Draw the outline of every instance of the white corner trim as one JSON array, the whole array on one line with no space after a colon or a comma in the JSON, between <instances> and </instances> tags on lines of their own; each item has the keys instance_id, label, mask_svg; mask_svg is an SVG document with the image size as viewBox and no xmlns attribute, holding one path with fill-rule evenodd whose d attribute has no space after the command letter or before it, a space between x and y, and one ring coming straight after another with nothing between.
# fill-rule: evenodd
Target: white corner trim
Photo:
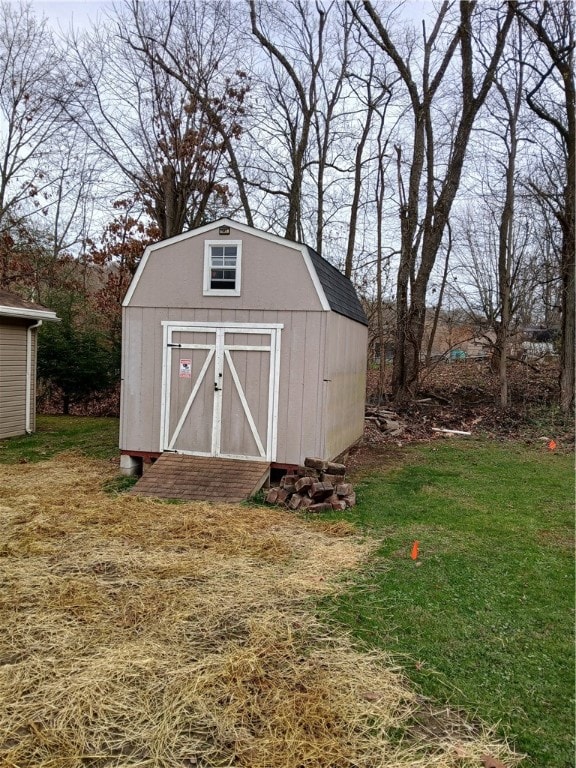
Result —
<instances>
[{"instance_id":1,"label":"white corner trim","mask_svg":"<svg viewBox=\"0 0 576 768\"><path fill-rule=\"evenodd\" d=\"M37 322L28 326L26 336L26 371L25 394L26 399L25 406L25 430L26 434L31 434L32 430L31 426L32 422L32 406L31 402L33 373L35 370L35 360L32 355L32 332L42 326L44 320L37 320Z\"/></svg>"},{"instance_id":2,"label":"white corner trim","mask_svg":"<svg viewBox=\"0 0 576 768\"><path fill-rule=\"evenodd\" d=\"M122 303L122 307L127 307L130 303L138 283L145 268L151 251L159 246L159 244L152 244L154 245L147 246L142 257L130 284Z\"/></svg>"},{"instance_id":3,"label":"white corner trim","mask_svg":"<svg viewBox=\"0 0 576 768\"><path fill-rule=\"evenodd\" d=\"M326 311L330 311L331 309L324 290L321 284L317 273L314 267L307 247L303 245L299 247L303 256L304 262L308 270L310 277L315 288L323 310Z\"/></svg>"},{"instance_id":4,"label":"white corner trim","mask_svg":"<svg viewBox=\"0 0 576 768\"><path fill-rule=\"evenodd\" d=\"M218 321L192 321L164 320L160 322L162 326L169 327L174 331L184 331L192 329L198 331L204 331L209 332L221 327L229 328L235 331L250 333L259 333L261 329L283 329L285 324L273 323Z\"/></svg>"}]
</instances>

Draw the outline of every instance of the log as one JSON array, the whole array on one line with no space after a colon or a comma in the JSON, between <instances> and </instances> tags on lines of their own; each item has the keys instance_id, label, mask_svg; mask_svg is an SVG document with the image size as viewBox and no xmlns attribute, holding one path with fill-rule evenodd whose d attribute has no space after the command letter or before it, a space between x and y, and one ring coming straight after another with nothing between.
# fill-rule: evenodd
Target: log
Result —
<instances>
[{"instance_id":1,"label":"log","mask_svg":"<svg viewBox=\"0 0 576 768\"><path fill-rule=\"evenodd\" d=\"M450 429L438 428L432 428L432 431L448 434L470 436L472 433L468 431L454 430Z\"/></svg>"}]
</instances>

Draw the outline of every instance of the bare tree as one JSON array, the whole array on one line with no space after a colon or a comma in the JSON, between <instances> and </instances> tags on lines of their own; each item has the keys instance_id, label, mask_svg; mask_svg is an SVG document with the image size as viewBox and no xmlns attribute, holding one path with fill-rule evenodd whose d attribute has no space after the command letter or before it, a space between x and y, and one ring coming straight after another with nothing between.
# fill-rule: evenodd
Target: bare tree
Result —
<instances>
[{"instance_id":1,"label":"bare tree","mask_svg":"<svg viewBox=\"0 0 576 768\"><path fill-rule=\"evenodd\" d=\"M47 22L35 15L31 4L2 2L0 6L0 232L5 231L40 207L51 181L48 171L55 140L62 129L62 114L59 103L63 90L57 76L60 57Z\"/></svg>"},{"instance_id":2,"label":"bare tree","mask_svg":"<svg viewBox=\"0 0 576 768\"><path fill-rule=\"evenodd\" d=\"M451 298L468 322L479 330L484 339L485 346L492 351L493 366L501 378L500 404L504 407L508 404L508 393L506 367L507 359L503 364L502 357L510 355L510 342L522 326L539 320L539 308L535 307L533 300L538 288L539 272L534 266L539 257L539 243L536 236L541 223L533 218L532 209L523 198L515 202L514 216L506 230L507 237L503 239L502 228L503 210L506 200L506 192L502 196L498 206L488 189L484 198L479 195L473 207L469 206L454 222L459 234L453 248L455 256L448 278L447 288ZM502 253L502 240L505 240L506 252ZM506 328L504 333L501 328L504 323Z\"/></svg>"},{"instance_id":3,"label":"bare tree","mask_svg":"<svg viewBox=\"0 0 576 768\"><path fill-rule=\"evenodd\" d=\"M524 217L515 222L517 191L520 186L519 151L528 138L526 128L522 123L524 103L523 94L525 79L525 56L522 29L516 26L513 35L509 36L505 61L496 76L493 91L487 102L487 118L477 131L486 139L480 153L483 158L491 158L483 163L483 185L487 192L483 194L484 206L490 217L490 224L497 232L497 271L497 287L493 321L496 337L493 347L492 369L499 374L500 388L500 405L505 408L508 404L508 385L507 366L511 326L515 307L519 306L518 297L512 296L518 288L518 277L522 270L522 259L526 256L531 227Z\"/></svg>"},{"instance_id":4,"label":"bare tree","mask_svg":"<svg viewBox=\"0 0 576 768\"><path fill-rule=\"evenodd\" d=\"M342 117L343 89L350 58L349 46L351 21L345 8L332 3L326 7L318 1L313 5L302 0L289 0L280 4L249 0L251 31L266 55L261 89L266 95L266 108L274 121L264 120L254 137L261 151L260 159L252 180L253 185L269 195L284 200L285 236L291 240L305 239L306 235L303 218L306 177L313 179L313 217L316 223L314 237L317 251L322 252L328 170L335 171L335 122Z\"/></svg>"},{"instance_id":5,"label":"bare tree","mask_svg":"<svg viewBox=\"0 0 576 768\"><path fill-rule=\"evenodd\" d=\"M208 3L197 0L152 0L144 4L137 0L125 0L126 14L119 37L126 47L139 55L148 67L155 67L182 88L210 134L214 161L218 152L218 168L223 176L236 186L233 192L240 199L238 204L229 200L229 210L241 210L248 224L253 226L253 215L246 188L244 169L238 159L236 143L242 134L245 111L245 98L250 86L246 71L236 65L240 61L246 61L245 51L240 48L236 8L224 0L214 0Z\"/></svg>"},{"instance_id":6,"label":"bare tree","mask_svg":"<svg viewBox=\"0 0 576 768\"><path fill-rule=\"evenodd\" d=\"M557 197L554 189L560 180L557 175L552 185L533 185L542 199L553 211L562 231L561 262L562 294L560 377L560 406L567 413L574 410L575 384L575 308L576 194L576 87L574 66L575 36L574 4L569 0L559 0L552 2L545 0L527 0L517 5L516 12L531 36L534 56L530 59L536 81L527 93L527 102L533 111L559 139L561 147L563 186L562 193Z\"/></svg>"},{"instance_id":7,"label":"bare tree","mask_svg":"<svg viewBox=\"0 0 576 768\"><path fill-rule=\"evenodd\" d=\"M393 374L393 395L400 402L412 397L418 384L421 348L425 321L427 288L445 232L451 209L459 187L469 140L475 120L490 90L514 16L513 1L496 10L480 7L473 1L459 3L459 16L455 21L451 16L452 4L445 0L439 8L430 34L423 24L420 76L418 81L410 54L403 55L394 41L388 24L369 0L363 0L363 12L355 11L355 15L365 32L394 64L407 91L413 117L413 136L407 181L403 179L404 149L398 144L401 251L397 280L397 335ZM480 77L475 77L475 45L479 33L474 21L481 23L484 36L492 23L492 48ZM441 87L449 78L453 115L442 123L443 135L438 137L439 123L433 109L438 104ZM449 143L447 157L437 158L439 145ZM459 88L456 79L457 71L460 76Z\"/></svg>"},{"instance_id":8,"label":"bare tree","mask_svg":"<svg viewBox=\"0 0 576 768\"><path fill-rule=\"evenodd\" d=\"M358 223L363 191L370 187L369 180L370 173L376 177L376 184L373 194L376 209L378 250L381 255L384 197L389 141L398 120L389 121L389 111L398 77L390 75L385 66L378 62L378 50L371 41L359 34L357 51L362 55L356 55L351 63L348 78L353 97L361 107L358 116L359 129L357 134L353 165L353 176L351 180L352 192L344 273L349 277L352 277L355 260L355 249L358 232Z\"/></svg>"},{"instance_id":9,"label":"bare tree","mask_svg":"<svg viewBox=\"0 0 576 768\"><path fill-rule=\"evenodd\" d=\"M128 196L140 198L146 211L157 224L162 237L170 237L198 224L221 209L228 212L229 192L224 166L225 148L220 127L225 123L230 137L240 134L246 78L239 72L235 83L221 75L219 69L224 54L218 45L195 49L194 88L189 82L185 84L158 61L146 30L160 31L160 21L169 26L172 20L164 15L172 8L159 4L133 3L104 30L92 30L90 35L71 41L70 68L77 86L77 97L74 107L68 110L69 115L122 175L128 186ZM196 35L208 33L200 28L202 22L214 19L208 6L203 6L203 18L197 20Z\"/></svg>"}]
</instances>

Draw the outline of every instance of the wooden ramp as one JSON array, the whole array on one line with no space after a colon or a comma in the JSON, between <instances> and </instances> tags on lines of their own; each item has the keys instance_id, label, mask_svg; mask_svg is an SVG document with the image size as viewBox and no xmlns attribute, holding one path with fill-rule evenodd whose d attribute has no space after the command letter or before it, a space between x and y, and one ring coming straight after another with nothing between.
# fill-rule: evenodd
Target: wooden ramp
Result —
<instances>
[{"instance_id":1,"label":"wooden ramp","mask_svg":"<svg viewBox=\"0 0 576 768\"><path fill-rule=\"evenodd\" d=\"M192 500L236 503L245 500L254 494L262 487L269 477L270 463L266 462L191 456L164 452L131 489L130 493L135 495Z\"/></svg>"}]
</instances>

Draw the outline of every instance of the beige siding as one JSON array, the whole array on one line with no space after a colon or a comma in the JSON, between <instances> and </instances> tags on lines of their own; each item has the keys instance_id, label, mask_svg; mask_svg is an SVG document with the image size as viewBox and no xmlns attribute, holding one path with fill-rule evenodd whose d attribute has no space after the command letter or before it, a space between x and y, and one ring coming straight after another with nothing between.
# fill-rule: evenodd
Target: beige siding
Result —
<instances>
[{"instance_id":1,"label":"beige siding","mask_svg":"<svg viewBox=\"0 0 576 768\"><path fill-rule=\"evenodd\" d=\"M324 429L325 439L324 454L326 458L334 458L360 438L363 432L366 377L367 327L334 313L329 313L327 328L327 341L325 349L326 361L325 365L326 391Z\"/></svg>"},{"instance_id":2,"label":"beige siding","mask_svg":"<svg viewBox=\"0 0 576 768\"><path fill-rule=\"evenodd\" d=\"M27 322L6 318L0 318L0 438L24 434L26 429L26 364Z\"/></svg>"},{"instance_id":3,"label":"beige siding","mask_svg":"<svg viewBox=\"0 0 576 768\"><path fill-rule=\"evenodd\" d=\"M162 364L162 320L228 323L279 323L285 325L281 335L281 358L280 365L277 450L276 461L282 463L298 463L307 455L321 455L323 451L322 427L323 407L323 353L326 321L329 312L305 312L221 309L179 309L155 308L145 309L133 306L124 309L123 358L120 449L131 451L159 451L160 431Z\"/></svg>"},{"instance_id":4,"label":"beige siding","mask_svg":"<svg viewBox=\"0 0 576 768\"><path fill-rule=\"evenodd\" d=\"M153 307L184 307L218 311L225 301L226 306L236 311L251 309L267 310L271 307L280 310L318 310L322 308L301 252L290 247L272 243L268 240L232 229L229 236L219 237L216 231L185 239L151 251L146 265L130 302L130 306ZM204 244L206 240L242 240L241 296L203 296Z\"/></svg>"}]
</instances>

